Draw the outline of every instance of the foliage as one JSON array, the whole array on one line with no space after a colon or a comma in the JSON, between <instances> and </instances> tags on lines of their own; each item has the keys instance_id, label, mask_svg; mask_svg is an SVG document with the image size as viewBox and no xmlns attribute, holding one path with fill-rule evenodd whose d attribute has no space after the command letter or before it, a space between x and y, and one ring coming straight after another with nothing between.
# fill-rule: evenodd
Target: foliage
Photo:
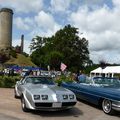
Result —
<instances>
[{"instance_id":1,"label":"foliage","mask_svg":"<svg viewBox=\"0 0 120 120\"><path fill-rule=\"evenodd\" d=\"M15 58L17 58L17 54L15 50L11 49L10 51L10 55Z\"/></svg>"},{"instance_id":2,"label":"foliage","mask_svg":"<svg viewBox=\"0 0 120 120\"><path fill-rule=\"evenodd\" d=\"M45 67L44 56L45 54L43 50L41 49L37 49L35 52L34 50L30 56L32 62L38 66L43 67Z\"/></svg>"},{"instance_id":3,"label":"foliage","mask_svg":"<svg viewBox=\"0 0 120 120\"><path fill-rule=\"evenodd\" d=\"M47 63L50 67L51 65L51 69L55 69L59 68L60 64L62 60L63 56L60 52L56 51L53 51L51 52L45 56L45 61L47 66Z\"/></svg>"},{"instance_id":4,"label":"foliage","mask_svg":"<svg viewBox=\"0 0 120 120\"><path fill-rule=\"evenodd\" d=\"M88 76L89 75L91 71L99 67L99 65L98 64L94 64L91 66L86 66L85 68L85 72Z\"/></svg>"},{"instance_id":5,"label":"foliage","mask_svg":"<svg viewBox=\"0 0 120 120\"><path fill-rule=\"evenodd\" d=\"M16 82L16 81L20 80L20 77L18 76L10 77L12 76L0 76L0 87L9 88L15 87L14 86Z\"/></svg>"},{"instance_id":6,"label":"foliage","mask_svg":"<svg viewBox=\"0 0 120 120\"><path fill-rule=\"evenodd\" d=\"M0 53L0 63L2 63L6 62L9 58L9 52L8 54L3 50L1 50Z\"/></svg>"},{"instance_id":7,"label":"foliage","mask_svg":"<svg viewBox=\"0 0 120 120\"><path fill-rule=\"evenodd\" d=\"M28 56L30 55L25 52L21 53L26 57L30 57Z\"/></svg>"},{"instance_id":8,"label":"foliage","mask_svg":"<svg viewBox=\"0 0 120 120\"><path fill-rule=\"evenodd\" d=\"M61 61L66 64L68 69L74 71L79 69L83 69L85 66L85 65L89 60L88 42L85 38L80 38L78 35L79 33L77 28L73 27L70 26L72 25L68 25L56 32L54 36L46 38L44 37L37 36L34 38L33 38L31 43L30 48L32 52L31 57L32 61L37 65L43 67L47 67L45 66L50 65L51 68L55 68L55 69L59 70Z\"/></svg>"},{"instance_id":9,"label":"foliage","mask_svg":"<svg viewBox=\"0 0 120 120\"><path fill-rule=\"evenodd\" d=\"M43 46L44 43L45 45L45 39L39 36L36 36L36 37L32 39L32 41L30 45L30 50L32 50L30 51L35 50L39 48L42 48Z\"/></svg>"},{"instance_id":10,"label":"foliage","mask_svg":"<svg viewBox=\"0 0 120 120\"><path fill-rule=\"evenodd\" d=\"M60 86L62 82L73 82L74 81L71 76L69 76L61 75L58 79L57 77L55 81L58 85L59 86Z\"/></svg>"}]
</instances>

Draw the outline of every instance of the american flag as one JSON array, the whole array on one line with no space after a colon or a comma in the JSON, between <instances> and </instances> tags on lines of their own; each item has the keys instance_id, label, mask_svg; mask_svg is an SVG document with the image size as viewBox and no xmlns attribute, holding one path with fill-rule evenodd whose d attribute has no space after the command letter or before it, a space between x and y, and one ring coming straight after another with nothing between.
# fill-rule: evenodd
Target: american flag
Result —
<instances>
[{"instance_id":1,"label":"american flag","mask_svg":"<svg viewBox=\"0 0 120 120\"><path fill-rule=\"evenodd\" d=\"M67 67L68 66L63 63L62 62L60 67L61 71L64 71Z\"/></svg>"}]
</instances>

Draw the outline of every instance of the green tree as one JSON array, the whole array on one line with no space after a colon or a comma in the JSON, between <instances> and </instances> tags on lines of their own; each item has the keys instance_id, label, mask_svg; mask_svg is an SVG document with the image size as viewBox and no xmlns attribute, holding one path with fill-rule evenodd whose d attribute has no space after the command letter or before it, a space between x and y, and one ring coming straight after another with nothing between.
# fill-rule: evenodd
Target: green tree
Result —
<instances>
[{"instance_id":1,"label":"green tree","mask_svg":"<svg viewBox=\"0 0 120 120\"><path fill-rule=\"evenodd\" d=\"M32 41L30 45L30 50L32 51L37 50L41 48L47 44L47 41L49 41L49 38L39 37L41 36L36 36L36 37L32 39Z\"/></svg>"},{"instance_id":2,"label":"green tree","mask_svg":"<svg viewBox=\"0 0 120 120\"><path fill-rule=\"evenodd\" d=\"M38 66L42 67L46 67L44 60L45 62L44 57L45 59L45 54L43 50L39 48L39 49L34 50L30 56L33 63L37 65Z\"/></svg>"},{"instance_id":3,"label":"green tree","mask_svg":"<svg viewBox=\"0 0 120 120\"><path fill-rule=\"evenodd\" d=\"M62 29L57 32L56 32L55 36L52 37L53 41L53 43L55 47L54 49L60 52L64 55L64 60L63 62L67 64L68 68L73 70L82 69L83 69L85 64L89 61L89 55L88 46L88 42L85 38L81 38L78 36L78 32L79 33L77 28L73 27L70 26L72 25L67 25L69 26L66 26Z\"/></svg>"},{"instance_id":4,"label":"green tree","mask_svg":"<svg viewBox=\"0 0 120 120\"><path fill-rule=\"evenodd\" d=\"M59 70L59 67L61 62L63 58L63 56L60 52L56 51L53 51L51 52L45 56L45 60L46 64L50 65L51 67L51 69Z\"/></svg>"},{"instance_id":5,"label":"green tree","mask_svg":"<svg viewBox=\"0 0 120 120\"><path fill-rule=\"evenodd\" d=\"M68 67L69 70L76 71L79 69L83 69L85 65L89 62L89 58L88 41L84 38L80 38L78 34L79 34L78 28L73 27L70 25L68 25L61 29L55 33L56 34L51 37L47 38L44 37L44 38L38 36L32 39L32 42L30 47L32 51L31 58L34 63L38 65L41 64L42 64L42 66L50 65L54 68L59 69L59 67L60 61L64 62Z\"/></svg>"}]
</instances>

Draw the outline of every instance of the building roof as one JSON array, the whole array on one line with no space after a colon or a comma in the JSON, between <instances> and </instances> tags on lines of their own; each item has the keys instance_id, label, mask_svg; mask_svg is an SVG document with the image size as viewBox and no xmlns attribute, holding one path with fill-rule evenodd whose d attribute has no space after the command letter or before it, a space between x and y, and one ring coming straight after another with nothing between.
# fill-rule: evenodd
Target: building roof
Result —
<instances>
[{"instance_id":1,"label":"building roof","mask_svg":"<svg viewBox=\"0 0 120 120\"><path fill-rule=\"evenodd\" d=\"M120 73L120 66L108 66L103 69L100 67L90 72L93 73Z\"/></svg>"}]
</instances>

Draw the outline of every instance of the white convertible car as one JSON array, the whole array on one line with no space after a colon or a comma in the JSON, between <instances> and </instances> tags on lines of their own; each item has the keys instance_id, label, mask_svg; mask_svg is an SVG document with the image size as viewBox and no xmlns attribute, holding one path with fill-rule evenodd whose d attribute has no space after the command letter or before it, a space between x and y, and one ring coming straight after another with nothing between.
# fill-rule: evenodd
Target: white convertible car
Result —
<instances>
[{"instance_id":1,"label":"white convertible car","mask_svg":"<svg viewBox=\"0 0 120 120\"><path fill-rule=\"evenodd\" d=\"M31 109L32 110L60 110L72 108L76 103L76 98L75 94L71 91L65 88L57 86L52 79L53 78L48 77L36 76L28 76L23 79L19 81L16 82L15 89L15 98L19 97L21 98L21 102L22 110L26 112Z\"/></svg>"}]
</instances>

